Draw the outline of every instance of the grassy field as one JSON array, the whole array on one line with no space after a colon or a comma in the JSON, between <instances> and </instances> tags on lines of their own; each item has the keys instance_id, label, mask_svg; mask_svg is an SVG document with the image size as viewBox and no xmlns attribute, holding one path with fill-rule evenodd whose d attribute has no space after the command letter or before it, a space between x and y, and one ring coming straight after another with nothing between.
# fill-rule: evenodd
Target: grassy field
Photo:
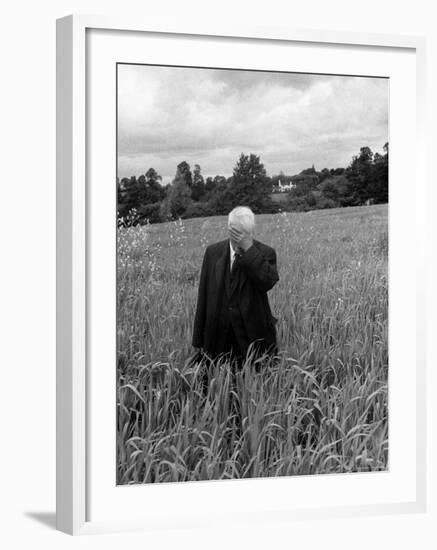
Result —
<instances>
[{"instance_id":1,"label":"grassy field","mask_svg":"<svg viewBox=\"0 0 437 550\"><path fill-rule=\"evenodd\" d=\"M119 484L385 470L388 462L388 340L388 210L386 205L374 206L257 216L256 238L274 247L277 253L280 280L269 295L273 314L279 319L277 326L280 351L278 360L264 362L255 370L249 358L236 379L237 389L232 393L229 365L222 362L204 365L188 362L192 352L190 344L200 267L205 246L226 237L226 217L197 219L132 228L120 228L118 232L118 299L117 303L118 389L117 480ZM243 422L242 434L236 429L231 399L239 399ZM206 396L201 390L202 370L208 368L210 383Z\"/></svg>"}]
</instances>

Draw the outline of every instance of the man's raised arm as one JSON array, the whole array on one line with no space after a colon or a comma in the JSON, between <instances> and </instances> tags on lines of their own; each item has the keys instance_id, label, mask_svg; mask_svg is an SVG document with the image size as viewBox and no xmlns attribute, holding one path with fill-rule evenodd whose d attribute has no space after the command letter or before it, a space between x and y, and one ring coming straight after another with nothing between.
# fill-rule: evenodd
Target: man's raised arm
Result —
<instances>
[{"instance_id":1,"label":"man's raised arm","mask_svg":"<svg viewBox=\"0 0 437 550\"><path fill-rule=\"evenodd\" d=\"M239 266L259 289L266 292L272 288L280 278L277 271L276 252L272 248L266 253L260 252L256 246L252 244L240 257Z\"/></svg>"}]
</instances>

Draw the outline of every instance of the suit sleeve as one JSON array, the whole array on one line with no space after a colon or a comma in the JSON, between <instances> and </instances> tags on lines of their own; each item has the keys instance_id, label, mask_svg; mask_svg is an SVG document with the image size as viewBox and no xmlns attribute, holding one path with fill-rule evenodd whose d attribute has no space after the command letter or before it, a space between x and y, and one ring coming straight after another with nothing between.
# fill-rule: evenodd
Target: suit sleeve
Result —
<instances>
[{"instance_id":1,"label":"suit sleeve","mask_svg":"<svg viewBox=\"0 0 437 550\"><path fill-rule=\"evenodd\" d=\"M205 252L202 264L198 292L197 305L195 315L193 331L192 344L195 347L200 348L204 346L203 338L206 314L206 301L207 287L206 282L207 280L208 248Z\"/></svg>"},{"instance_id":2,"label":"suit sleeve","mask_svg":"<svg viewBox=\"0 0 437 550\"><path fill-rule=\"evenodd\" d=\"M247 275L259 290L266 292L270 290L276 283L280 279L277 270L276 253L273 249L269 249L268 252L262 253L253 245L241 256L239 267L244 270Z\"/></svg>"}]
</instances>

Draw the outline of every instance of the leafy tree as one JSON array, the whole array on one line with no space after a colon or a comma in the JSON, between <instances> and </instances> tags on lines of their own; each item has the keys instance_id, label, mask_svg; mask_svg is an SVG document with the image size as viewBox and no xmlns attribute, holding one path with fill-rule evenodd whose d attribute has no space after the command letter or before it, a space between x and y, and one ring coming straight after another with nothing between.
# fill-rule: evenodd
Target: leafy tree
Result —
<instances>
[{"instance_id":1,"label":"leafy tree","mask_svg":"<svg viewBox=\"0 0 437 550\"><path fill-rule=\"evenodd\" d=\"M369 147L361 147L359 156L354 156L352 161L346 171L346 176L349 181L349 193L347 201L346 200L347 205L358 205L363 204L369 197L369 192L368 187L372 177L373 153Z\"/></svg>"},{"instance_id":2,"label":"leafy tree","mask_svg":"<svg viewBox=\"0 0 437 550\"><path fill-rule=\"evenodd\" d=\"M289 193L287 198L286 207L287 211L307 211L311 209L307 202L305 197L301 196L296 196L290 193Z\"/></svg>"},{"instance_id":3,"label":"leafy tree","mask_svg":"<svg viewBox=\"0 0 437 550\"><path fill-rule=\"evenodd\" d=\"M242 153L234 169L233 176L229 179L228 186L225 195L226 200L233 206L242 205L248 206L256 213L262 212L263 206L269 201L268 195L272 189L271 180L267 176L265 166L260 162L260 157L254 154L246 155Z\"/></svg>"},{"instance_id":4,"label":"leafy tree","mask_svg":"<svg viewBox=\"0 0 437 550\"><path fill-rule=\"evenodd\" d=\"M224 195L228 186L228 181L225 176L217 175L214 178L210 177L207 178L205 184L205 194L201 198L201 202L208 202L210 210L211 208L213 212L215 212L214 208L218 208L221 214L223 209L221 205L223 203Z\"/></svg>"},{"instance_id":5,"label":"leafy tree","mask_svg":"<svg viewBox=\"0 0 437 550\"><path fill-rule=\"evenodd\" d=\"M338 206L343 206L344 198L348 195L349 189L349 183L346 177L342 176L332 176L322 181L319 185L318 189L325 198L330 200Z\"/></svg>"},{"instance_id":6,"label":"leafy tree","mask_svg":"<svg viewBox=\"0 0 437 550\"><path fill-rule=\"evenodd\" d=\"M135 223L143 223L149 219L149 214L152 210L148 208L151 204L158 203L165 197L165 191L160 182L163 178L151 167L145 175L140 175L138 179L134 176L117 181L117 206L119 218L125 218L130 215L131 223L133 219L131 213L135 210ZM157 212L155 207L153 212ZM156 214L154 218L156 221Z\"/></svg>"},{"instance_id":7,"label":"leafy tree","mask_svg":"<svg viewBox=\"0 0 437 550\"><path fill-rule=\"evenodd\" d=\"M228 180L225 176L217 175L213 178L213 189L215 193L219 193L224 192L228 184Z\"/></svg>"},{"instance_id":8,"label":"leafy tree","mask_svg":"<svg viewBox=\"0 0 437 550\"><path fill-rule=\"evenodd\" d=\"M324 167L318 175L319 177L319 182L322 183L323 181L331 176L331 173L329 169Z\"/></svg>"},{"instance_id":9,"label":"leafy tree","mask_svg":"<svg viewBox=\"0 0 437 550\"><path fill-rule=\"evenodd\" d=\"M333 176L336 176L341 175L345 173L345 168L335 168L330 170L330 174Z\"/></svg>"},{"instance_id":10,"label":"leafy tree","mask_svg":"<svg viewBox=\"0 0 437 550\"><path fill-rule=\"evenodd\" d=\"M166 222L172 220L173 218L171 210L170 198L170 192L160 204L159 207L159 217L162 222Z\"/></svg>"},{"instance_id":11,"label":"leafy tree","mask_svg":"<svg viewBox=\"0 0 437 550\"><path fill-rule=\"evenodd\" d=\"M160 212L161 202L153 202L155 203L150 203L143 206L139 209L138 214L140 218L140 223L144 224L148 222L151 223L157 223L161 221L161 217Z\"/></svg>"},{"instance_id":12,"label":"leafy tree","mask_svg":"<svg viewBox=\"0 0 437 550\"><path fill-rule=\"evenodd\" d=\"M313 164L311 168L308 168L301 171L301 174L304 175L316 175L317 173L315 169L314 164Z\"/></svg>"},{"instance_id":13,"label":"leafy tree","mask_svg":"<svg viewBox=\"0 0 437 550\"><path fill-rule=\"evenodd\" d=\"M195 163L192 180L191 194L191 198L195 201L199 201L204 196L205 192L205 184L204 179L201 173L200 165L196 164Z\"/></svg>"},{"instance_id":14,"label":"leafy tree","mask_svg":"<svg viewBox=\"0 0 437 550\"><path fill-rule=\"evenodd\" d=\"M295 196L304 196L309 195L311 191L315 189L319 182L319 178L317 174L311 168L302 171L301 173L290 178L294 185L292 192Z\"/></svg>"},{"instance_id":15,"label":"leafy tree","mask_svg":"<svg viewBox=\"0 0 437 550\"><path fill-rule=\"evenodd\" d=\"M212 195L214 191L215 187L214 178L213 178L209 176L209 177L206 178L205 183L205 192L201 198L201 202L206 202Z\"/></svg>"},{"instance_id":16,"label":"leafy tree","mask_svg":"<svg viewBox=\"0 0 437 550\"><path fill-rule=\"evenodd\" d=\"M188 206L184 214L184 218L191 218L202 217L214 215L217 213L211 209L209 203L205 202L196 202L192 201Z\"/></svg>"},{"instance_id":17,"label":"leafy tree","mask_svg":"<svg viewBox=\"0 0 437 550\"><path fill-rule=\"evenodd\" d=\"M186 161L182 161L177 167L176 178L179 179L183 180L185 183L189 188L191 190L193 182L190 166Z\"/></svg>"},{"instance_id":18,"label":"leafy tree","mask_svg":"<svg viewBox=\"0 0 437 550\"><path fill-rule=\"evenodd\" d=\"M389 198L388 176L389 162L389 147L387 142L383 148L385 153L381 156L378 152L374 155L374 159L372 179L368 186L369 198L371 198L377 203L384 203L388 202Z\"/></svg>"},{"instance_id":19,"label":"leafy tree","mask_svg":"<svg viewBox=\"0 0 437 550\"><path fill-rule=\"evenodd\" d=\"M128 192L126 189L126 187L129 182L129 178L123 178L120 181L117 177L117 210L119 218L123 218L127 216L128 212Z\"/></svg>"},{"instance_id":20,"label":"leafy tree","mask_svg":"<svg viewBox=\"0 0 437 550\"><path fill-rule=\"evenodd\" d=\"M140 177L138 180L134 175L130 178L123 178L119 183L117 187L117 198L118 202L117 207L119 218L126 218L132 210L138 210L142 200L144 199L143 193L144 185Z\"/></svg>"},{"instance_id":21,"label":"leafy tree","mask_svg":"<svg viewBox=\"0 0 437 550\"><path fill-rule=\"evenodd\" d=\"M163 207L161 210L161 214L167 219L173 219L182 217L184 213L191 201L191 187L192 181L190 167L185 161L178 165L175 177L168 191L166 198L163 202Z\"/></svg>"},{"instance_id":22,"label":"leafy tree","mask_svg":"<svg viewBox=\"0 0 437 550\"><path fill-rule=\"evenodd\" d=\"M161 201L165 195L164 189L161 184L162 178L156 171L154 168L149 168L145 175L145 180L147 199L147 203L153 203Z\"/></svg>"}]
</instances>

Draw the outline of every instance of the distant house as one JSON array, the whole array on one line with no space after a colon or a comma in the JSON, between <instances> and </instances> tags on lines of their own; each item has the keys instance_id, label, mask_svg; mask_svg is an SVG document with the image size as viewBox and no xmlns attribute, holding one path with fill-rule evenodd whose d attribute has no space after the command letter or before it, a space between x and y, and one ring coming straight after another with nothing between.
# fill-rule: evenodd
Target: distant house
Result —
<instances>
[{"instance_id":1,"label":"distant house","mask_svg":"<svg viewBox=\"0 0 437 550\"><path fill-rule=\"evenodd\" d=\"M280 176L274 176L272 179L273 187L272 189L273 193L287 193L296 188L307 189L313 189L319 182L319 177L313 165L312 168L306 169L298 174L290 176L284 175L282 172Z\"/></svg>"},{"instance_id":2,"label":"distant house","mask_svg":"<svg viewBox=\"0 0 437 550\"><path fill-rule=\"evenodd\" d=\"M295 187L295 183L294 183L291 181L283 183L282 183L280 179L278 181L278 188L277 192L281 192L280 193L289 191Z\"/></svg>"}]
</instances>

